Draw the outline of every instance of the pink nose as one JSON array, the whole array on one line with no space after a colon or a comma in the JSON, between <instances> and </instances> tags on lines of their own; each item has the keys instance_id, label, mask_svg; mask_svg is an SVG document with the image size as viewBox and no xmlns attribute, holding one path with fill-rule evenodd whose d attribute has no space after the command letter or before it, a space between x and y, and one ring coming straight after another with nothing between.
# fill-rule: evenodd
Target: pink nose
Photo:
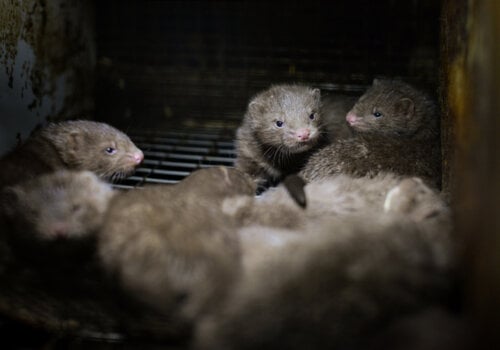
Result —
<instances>
[{"instance_id":1,"label":"pink nose","mask_svg":"<svg viewBox=\"0 0 500 350\"><path fill-rule=\"evenodd\" d=\"M133 158L136 164L140 164L143 160L144 159L144 155L142 151L139 151L133 154Z\"/></svg>"},{"instance_id":2,"label":"pink nose","mask_svg":"<svg viewBox=\"0 0 500 350\"><path fill-rule=\"evenodd\" d=\"M308 129L299 129L296 133L297 138L301 141L307 141L309 139L310 135L310 130Z\"/></svg>"},{"instance_id":3,"label":"pink nose","mask_svg":"<svg viewBox=\"0 0 500 350\"><path fill-rule=\"evenodd\" d=\"M64 239L68 237L68 226L63 223L54 223L52 229L52 234L54 239Z\"/></svg>"},{"instance_id":4,"label":"pink nose","mask_svg":"<svg viewBox=\"0 0 500 350\"><path fill-rule=\"evenodd\" d=\"M355 124L358 120L359 119L354 113L350 112L346 115L346 119L348 123L352 125L353 124Z\"/></svg>"}]
</instances>

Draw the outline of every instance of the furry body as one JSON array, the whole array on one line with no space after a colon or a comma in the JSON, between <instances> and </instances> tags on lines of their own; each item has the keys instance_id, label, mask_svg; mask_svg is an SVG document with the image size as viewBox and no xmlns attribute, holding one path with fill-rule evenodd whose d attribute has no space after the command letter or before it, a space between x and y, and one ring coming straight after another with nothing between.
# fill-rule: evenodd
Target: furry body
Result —
<instances>
[{"instance_id":1,"label":"furry body","mask_svg":"<svg viewBox=\"0 0 500 350\"><path fill-rule=\"evenodd\" d=\"M297 172L304 163L309 155L324 139L324 134L322 118L320 112L320 91L306 86L294 85L275 85L255 96L250 102L242 123L236 133L236 145L237 151L236 168L250 175L258 185L265 185L267 181L272 183L283 179L286 175Z\"/></svg>"},{"instance_id":2,"label":"furry body","mask_svg":"<svg viewBox=\"0 0 500 350\"><path fill-rule=\"evenodd\" d=\"M405 83L392 80L375 80L373 85L358 101L345 118L357 136L353 138L337 140L313 154L299 174L308 181L324 178L336 173L345 173L357 176L372 175L381 171L392 172L403 175L420 177L424 179L430 184L440 186L440 160L439 121L435 104L429 97L413 87Z\"/></svg>"},{"instance_id":3,"label":"furry body","mask_svg":"<svg viewBox=\"0 0 500 350\"><path fill-rule=\"evenodd\" d=\"M116 277L119 284L132 296L143 304L167 314L191 319L216 305L239 274L240 270L240 252L239 239L235 232L236 228L232 221L222 213L222 202L224 198L235 195L253 195L255 188L249 177L235 169L221 167L198 170L194 172L178 184L170 186L152 186L139 190L125 192L112 199L103 227L99 235L99 256L106 270Z\"/></svg>"},{"instance_id":4,"label":"furry body","mask_svg":"<svg viewBox=\"0 0 500 350\"><path fill-rule=\"evenodd\" d=\"M74 253L82 247L93 249L89 247L102 223L110 200L114 193L109 184L102 181L93 173L89 171L78 171L60 170L53 173L44 174L34 179L29 180L16 185L3 188L0 192L0 215L5 229L1 238L2 244L7 243L12 247L21 260L34 260L38 262L54 260L57 266L63 261L68 262L78 260Z\"/></svg>"},{"instance_id":5,"label":"furry body","mask_svg":"<svg viewBox=\"0 0 500 350\"><path fill-rule=\"evenodd\" d=\"M416 178L409 178L401 181L382 196L374 210L363 210L344 215L323 216L320 220L308 220L302 229L288 229L259 225L250 225L240 229L244 260L244 273L221 308L203 319L198 326L195 343L195 349L245 349L268 348L276 349L333 348L343 349L362 348L370 338L400 317L414 313L440 301L448 290L454 255L451 242L449 210L437 194Z\"/></svg>"}]
</instances>

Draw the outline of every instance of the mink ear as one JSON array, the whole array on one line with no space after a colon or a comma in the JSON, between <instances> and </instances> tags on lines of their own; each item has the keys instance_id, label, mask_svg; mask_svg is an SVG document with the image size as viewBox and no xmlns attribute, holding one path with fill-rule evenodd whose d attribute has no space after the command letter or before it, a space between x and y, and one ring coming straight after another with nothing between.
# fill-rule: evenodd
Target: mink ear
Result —
<instances>
[{"instance_id":1,"label":"mink ear","mask_svg":"<svg viewBox=\"0 0 500 350\"><path fill-rule=\"evenodd\" d=\"M312 94L313 98L317 101L320 101L321 97L321 90L317 88L316 88L312 90Z\"/></svg>"},{"instance_id":2,"label":"mink ear","mask_svg":"<svg viewBox=\"0 0 500 350\"><path fill-rule=\"evenodd\" d=\"M83 142L83 136L80 132L76 131L71 131L73 132L70 132L67 144L66 150L69 154L73 155L78 152L79 148L80 149Z\"/></svg>"},{"instance_id":3,"label":"mink ear","mask_svg":"<svg viewBox=\"0 0 500 350\"><path fill-rule=\"evenodd\" d=\"M248 111L250 115L261 114L263 113L265 107L264 106L261 102L261 101L257 99L250 102L248 106Z\"/></svg>"},{"instance_id":4,"label":"mink ear","mask_svg":"<svg viewBox=\"0 0 500 350\"><path fill-rule=\"evenodd\" d=\"M401 98L396 104L396 109L397 113L404 116L408 119L412 118L414 114L414 102L409 98Z\"/></svg>"}]
</instances>

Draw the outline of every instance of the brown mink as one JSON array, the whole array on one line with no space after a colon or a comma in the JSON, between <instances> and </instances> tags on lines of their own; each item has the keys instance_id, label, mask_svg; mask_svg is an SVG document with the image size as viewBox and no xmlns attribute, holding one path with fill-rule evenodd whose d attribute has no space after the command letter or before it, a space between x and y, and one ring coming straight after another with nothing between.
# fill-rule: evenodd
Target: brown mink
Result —
<instances>
[{"instance_id":1,"label":"brown mink","mask_svg":"<svg viewBox=\"0 0 500 350\"><path fill-rule=\"evenodd\" d=\"M171 315L176 315L189 320L217 304L238 275L240 270L240 247L235 225L229 216L223 215L222 204L225 198L238 195L251 196L255 193L255 186L249 176L233 168L215 167L195 171L176 185L155 185L125 192L115 196L112 200L98 239L98 253L104 267L135 300L158 311Z\"/></svg>"},{"instance_id":2,"label":"brown mink","mask_svg":"<svg viewBox=\"0 0 500 350\"><path fill-rule=\"evenodd\" d=\"M398 211L409 211L417 204L426 209L422 202L420 192L414 194L412 190L422 190L427 188L418 177L405 177L397 174L381 172L372 177L368 176L356 177L345 174L335 174L323 179L310 182L304 186L304 193L308 203L306 208L301 208L289 194L284 183L257 196L237 196L227 197L222 204L224 213L235 218L241 227L256 225L281 229L304 229L308 221L320 220L324 217L335 217L342 218L370 213L374 215L383 215L394 208L402 208ZM427 199L428 203L441 202L437 199L434 201ZM416 216L418 211L413 211ZM427 197L431 196L424 192ZM413 219L418 220L419 216Z\"/></svg>"},{"instance_id":3,"label":"brown mink","mask_svg":"<svg viewBox=\"0 0 500 350\"><path fill-rule=\"evenodd\" d=\"M312 155L299 174L308 181L327 177L336 173L345 173L361 176L368 174L375 174L381 171L389 171L404 175L419 176L432 185L439 186L440 182L440 159L439 118L434 101L426 94L406 83L395 80L383 80L375 79L372 86L360 98L345 118L356 134L354 138L338 140L326 146Z\"/></svg>"},{"instance_id":4,"label":"brown mink","mask_svg":"<svg viewBox=\"0 0 500 350\"><path fill-rule=\"evenodd\" d=\"M265 187L281 180L287 175L298 171L312 151L325 140L324 128L320 111L320 90L300 85L275 85L259 93L251 99L241 125L236 134L236 147L237 153L236 168L250 175L256 182L258 186Z\"/></svg>"},{"instance_id":5,"label":"brown mink","mask_svg":"<svg viewBox=\"0 0 500 350\"><path fill-rule=\"evenodd\" d=\"M9 185L29 179L41 174L63 169L76 170L88 170L94 172L101 178L113 181L118 180L133 172L135 168L143 159L143 153L134 144L127 135L108 124L84 120L76 120L49 124L45 127L35 131L27 140L0 159L0 167L2 171L0 177L0 187Z\"/></svg>"},{"instance_id":6,"label":"brown mink","mask_svg":"<svg viewBox=\"0 0 500 350\"><path fill-rule=\"evenodd\" d=\"M43 174L36 178L12 186L4 187L0 192L0 214L4 229L1 239L14 248L14 252L23 260L50 261L53 257L58 265L62 262L59 258L65 257L65 265L71 260L77 260L75 252L88 245L101 225L110 199L114 193L110 185L102 181L93 173L89 171L78 171L60 170L53 173Z\"/></svg>"},{"instance_id":7,"label":"brown mink","mask_svg":"<svg viewBox=\"0 0 500 350\"><path fill-rule=\"evenodd\" d=\"M407 177L378 200L377 211L360 210L351 215L327 216L309 221L304 229L279 229L267 226L247 226L241 230L244 262L244 272L221 307L201 318L195 333L195 349L302 349L307 348L324 349L337 348L341 349L364 348L365 342L389 326L391 322L440 302L448 294L454 261L449 209L436 192L417 179Z\"/></svg>"},{"instance_id":8,"label":"brown mink","mask_svg":"<svg viewBox=\"0 0 500 350\"><path fill-rule=\"evenodd\" d=\"M1 265L21 266L28 264L37 268L47 268L50 276L58 272L74 271L65 267L84 266L91 261L97 247L98 261L102 268L116 278L125 293L142 306L147 305L157 311L187 320L215 304L218 298L237 276L240 265L239 255L240 247L234 221L222 212L222 200L236 195L253 196L255 192L254 183L249 176L233 168L215 167L197 170L175 185L158 185L125 191L116 190L89 171L79 172L64 170L42 175L26 182L3 188L0 192L0 217L6 229L0 237Z\"/></svg>"}]
</instances>

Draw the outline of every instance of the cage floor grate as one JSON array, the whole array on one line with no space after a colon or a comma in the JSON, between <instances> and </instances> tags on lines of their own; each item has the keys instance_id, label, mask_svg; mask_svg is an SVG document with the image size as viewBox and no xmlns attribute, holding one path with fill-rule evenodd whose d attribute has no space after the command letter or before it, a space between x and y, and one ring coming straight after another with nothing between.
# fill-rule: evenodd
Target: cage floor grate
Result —
<instances>
[{"instance_id":1,"label":"cage floor grate","mask_svg":"<svg viewBox=\"0 0 500 350\"><path fill-rule=\"evenodd\" d=\"M138 167L133 175L112 185L116 188L125 189L140 187L149 184L172 184L177 183L196 169L222 165L227 166L234 166L235 155L234 142L234 130L216 129L202 130L172 130L164 132L154 131L132 131L127 133L133 141L144 153L144 162Z\"/></svg>"}]
</instances>

